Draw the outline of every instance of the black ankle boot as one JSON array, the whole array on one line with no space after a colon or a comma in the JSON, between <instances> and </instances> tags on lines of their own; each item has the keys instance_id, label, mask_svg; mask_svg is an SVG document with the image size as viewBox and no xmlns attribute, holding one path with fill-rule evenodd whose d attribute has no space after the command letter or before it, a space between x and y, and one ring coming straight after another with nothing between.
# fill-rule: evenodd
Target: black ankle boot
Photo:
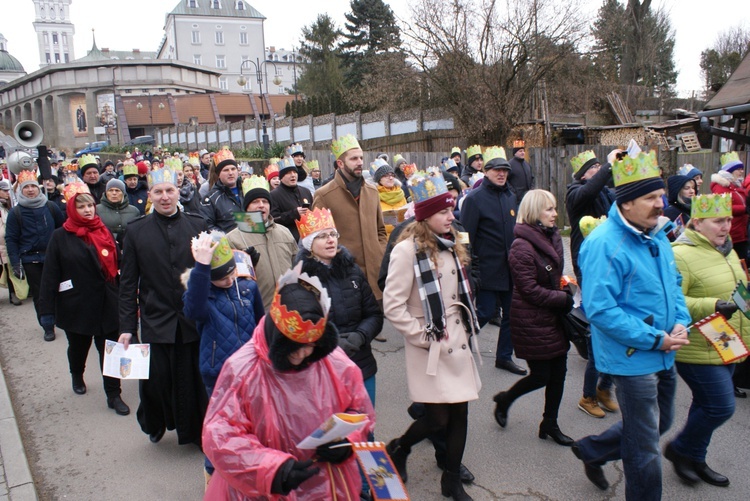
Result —
<instances>
[{"instance_id":1,"label":"black ankle boot","mask_svg":"<svg viewBox=\"0 0 750 501\"><path fill-rule=\"evenodd\" d=\"M572 438L562 433L556 422L548 422L544 421L540 424L539 433L539 439L546 439L548 436L554 440L558 445L569 446L573 445L574 441Z\"/></svg>"},{"instance_id":2,"label":"black ankle boot","mask_svg":"<svg viewBox=\"0 0 750 501\"><path fill-rule=\"evenodd\" d=\"M72 374L72 387L74 392L79 395L82 395L86 393L87 389L82 375Z\"/></svg>"},{"instance_id":3,"label":"black ankle boot","mask_svg":"<svg viewBox=\"0 0 750 501\"><path fill-rule=\"evenodd\" d=\"M473 498L466 493L462 484L459 473L444 471L441 480L441 492L444 497L450 497L455 501L473 501Z\"/></svg>"},{"instance_id":4,"label":"black ankle boot","mask_svg":"<svg viewBox=\"0 0 750 501\"><path fill-rule=\"evenodd\" d=\"M683 481L689 485L693 485L699 482L699 478L693 466L693 462L689 458L678 453L674 448L671 443L668 443L664 451L664 457L673 463L673 465L675 472Z\"/></svg>"},{"instance_id":5,"label":"black ankle boot","mask_svg":"<svg viewBox=\"0 0 750 501\"><path fill-rule=\"evenodd\" d=\"M493 398L494 402L496 402L496 407L494 411L494 416L496 421L501 427L505 428L507 424L508 411L510 406L510 404L506 399L507 392L503 392L496 394Z\"/></svg>"},{"instance_id":6,"label":"black ankle boot","mask_svg":"<svg viewBox=\"0 0 750 501\"><path fill-rule=\"evenodd\" d=\"M412 449L401 446L400 439L394 439L386 445L386 450L394 464L403 482L407 483L408 477L406 465L408 456Z\"/></svg>"}]
</instances>

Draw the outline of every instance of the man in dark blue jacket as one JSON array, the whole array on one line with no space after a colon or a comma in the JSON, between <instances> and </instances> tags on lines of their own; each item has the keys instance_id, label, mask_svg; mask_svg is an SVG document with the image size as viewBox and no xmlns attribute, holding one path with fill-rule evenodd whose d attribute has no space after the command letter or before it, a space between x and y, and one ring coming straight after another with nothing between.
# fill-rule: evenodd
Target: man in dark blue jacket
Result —
<instances>
[{"instance_id":1,"label":"man in dark blue jacket","mask_svg":"<svg viewBox=\"0 0 750 501\"><path fill-rule=\"evenodd\" d=\"M527 371L512 361L513 348L510 333L510 311L513 286L509 270L508 255L513 240L517 203L515 194L507 183L510 165L502 148L488 148L484 154L485 162L484 166L485 176L480 186L470 192L464 201L461 211L461 222L469 234L473 252L479 260L481 282L476 297L477 314L480 326L484 326L496 313L499 304L502 313L502 317L497 346L495 366L518 375L525 375Z\"/></svg>"},{"instance_id":2,"label":"man in dark blue jacket","mask_svg":"<svg viewBox=\"0 0 750 501\"><path fill-rule=\"evenodd\" d=\"M231 151L226 148L216 153L212 161L218 178L215 183L201 203L200 208L200 214L204 217L210 230L216 229L227 233L237 227L233 214L237 212L243 212L241 184L238 165Z\"/></svg>"}]
</instances>

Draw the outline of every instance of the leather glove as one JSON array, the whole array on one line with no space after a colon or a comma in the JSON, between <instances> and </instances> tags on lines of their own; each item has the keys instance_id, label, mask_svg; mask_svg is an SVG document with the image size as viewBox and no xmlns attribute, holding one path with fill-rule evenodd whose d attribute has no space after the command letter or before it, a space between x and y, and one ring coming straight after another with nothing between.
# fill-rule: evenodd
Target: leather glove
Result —
<instances>
[{"instance_id":1,"label":"leather glove","mask_svg":"<svg viewBox=\"0 0 750 501\"><path fill-rule=\"evenodd\" d=\"M22 266L19 262L19 264L15 265L12 266L14 276L20 280L23 280L25 275L24 276L24 271Z\"/></svg>"},{"instance_id":2,"label":"leather glove","mask_svg":"<svg viewBox=\"0 0 750 501\"><path fill-rule=\"evenodd\" d=\"M252 246L249 247L244 250L245 254L246 253L250 256L253 267L256 267L258 262L259 262L261 256L259 252Z\"/></svg>"},{"instance_id":3,"label":"leather glove","mask_svg":"<svg viewBox=\"0 0 750 501\"><path fill-rule=\"evenodd\" d=\"M363 334L357 331L340 334L339 345L345 352L351 358L356 352L358 352L365 343L365 338Z\"/></svg>"},{"instance_id":4,"label":"leather glove","mask_svg":"<svg viewBox=\"0 0 750 501\"><path fill-rule=\"evenodd\" d=\"M341 463L350 457L353 453L353 449L348 440L343 440L336 442L331 442L321 445L316 448L316 453L319 461L323 461L335 464ZM341 445L346 443L346 445L340 447L330 448L333 446Z\"/></svg>"},{"instance_id":5,"label":"leather glove","mask_svg":"<svg viewBox=\"0 0 750 501\"><path fill-rule=\"evenodd\" d=\"M293 459L289 459L278 469L274 477L271 488L271 493L286 495L293 490L298 488L302 483L320 471L319 467L311 467L313 461L311 460L300 462Z\"/></svg>"},{"instance_id":6,"label":"leather glove","mask_svg":"<svg viewBox=\"0 0 750 501\"><path fill-rule=\"evenodd\" d=\"M721 314L728 320L732 317L732 315L739 309L735 303L722 300L717 300L715 307L715 311Z\"/></svg>"},{"instance_id":7,"label":"leather glove","mask_svg":"<svg viewBox=\"0 0 750 501\"><path fill-rule=\"evenodd\" d=\"M563 309L563 310L565 314L569 313L573 309L574 305L574 300L572 295L568 294L566 294L566 303Z\"/></svg>"},{"instance_id":8,"label":"leather glove","mask_svg":"<svg viewBox=\"0 0 750 501\"><path fill-rule=\"evenodd\" d=\"M39 320L42 327L46 330L50 329L54 329L55 321L55 316L53 315L42 315Z\"/></svg>"}]
</instances>

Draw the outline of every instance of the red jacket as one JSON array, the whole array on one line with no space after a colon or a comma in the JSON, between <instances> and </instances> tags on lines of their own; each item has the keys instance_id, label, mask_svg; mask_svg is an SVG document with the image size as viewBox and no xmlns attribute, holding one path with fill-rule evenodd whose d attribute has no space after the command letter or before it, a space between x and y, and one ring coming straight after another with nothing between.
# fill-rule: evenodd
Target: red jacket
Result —
<instances>
[{"instance_id":1,"label":"red jacket","mask_svg":"<svg viewBox=\"0 0 750 501\"><path fill-rule=\"evenodd\" d=\"M727 176L728 173L721 172L711 175L711 183L710 187L713 194L719 194L730 193L732 197L732 213L733 217L730 232L731 239L734 244L748 241L748 234L747 230L748 222L748 215L746 205L747 192L745 187L733 183ZM740 256L741 260L745 256Z\"/></svg>"}]
</instances>

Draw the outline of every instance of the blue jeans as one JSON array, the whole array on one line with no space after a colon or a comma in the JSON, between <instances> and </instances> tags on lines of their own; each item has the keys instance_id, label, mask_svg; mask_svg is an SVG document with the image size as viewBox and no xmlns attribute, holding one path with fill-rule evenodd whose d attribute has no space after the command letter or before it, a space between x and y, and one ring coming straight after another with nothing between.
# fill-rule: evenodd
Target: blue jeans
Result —
<instances>
[{"instance_id":1,"label":"blue jeans","mask_svg":"<svg viewBox=\"0 0 750 501\"><path fill-rule=\"evenodd\" d=\"M593 465L602 465L607 462L622 459L626 481L626 499L639 501L660 500L662 492L662 479L661 456L659 448L659 437L670 428L674 417L674 400L676 388L676 372L674 368L640 376L613 376L618 401L623 419L599 435L586 437L577 442L583 461Z\"/></svg>"},{"instance_id":2,"label":"blue jeans","mask_svg":"<svg viewBox=\"0 0 750 501\"><path fill-rule=\"evenodd\" d=\"M583 391L583 397L588 398L595 397L597 387L603 390L610 390L613 384L612 378L610 375L598 372L595 365L595 358L590 336L587 341L589 356L584 374Z\"/></svg>"},{"instance_id":3,"label":"blue jeans","mask_svg":"<svg viewBox=\"0 0 750 501\"><path fill-rule=\"evenodd\" d=\"M480 289L477 294L476 303L478 320L481 328L492 318L496 315L499 304L502 314L501 325L500 327L496 351L496 361L508 361L512 360L513 349L510 330L510 315L512 295L512 291L497 291Z\"/></svg>"},{"instance_id":4,"label":"blue jeans","mask_svg":"<svg viewBox=\"0 0 750 501\"><path fill-rule=\"evenodd\" d=\"M693 397L687 420L683 429L672 442L672 446L679 454L699 463L705 463L706 454L713 432L729 419L733 415L735 408L734 385L732 380L735 364L723 365L703 365L683 363L676 363L678 373L691 389Z\"/></svg>"}]
</instances>

